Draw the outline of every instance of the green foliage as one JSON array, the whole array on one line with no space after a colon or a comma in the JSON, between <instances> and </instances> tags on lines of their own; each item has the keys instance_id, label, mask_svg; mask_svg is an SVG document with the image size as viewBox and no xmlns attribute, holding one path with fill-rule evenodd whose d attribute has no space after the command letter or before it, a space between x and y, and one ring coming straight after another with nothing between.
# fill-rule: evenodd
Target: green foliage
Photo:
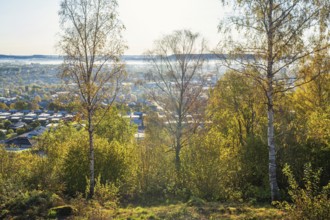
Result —
<instances>
[{"instance_id":1,"label":"green foliage","mask_svg":"<svg viewBox=\"0 0 330 220\"><path fill-rule=\"evenodd\" d=\"M244 199L249 200L254 200L258 202L268 202L270 193L268 187L268 152L267 145L258 137L248 137L244 146L240 148L238 154L238 158L240 162L240 166L235 181L239 181L238 187L241 191Z\"/></svg>"},{"instance_id":2,"label":"green foliage","mask_svg":"<svg viewBox=\"0 0 330 220\"><path fill-rule=\"evenodd\" d=\"M95 156L99 159L95 162L96 172L97 176L101 175L101 182L105 184L109 181L111 182L115 182L123 178L128 168L128 163L127 159L129 151L124 147L126 146L121 145L117 142L113 142L109 143L104 139L100 139L96 149L95 150Z\"/></svg>"},{"instance_id":3,"label":"green foliage","mask_svg":"<svg viewBox=\"0 0 330 220\"><path fill-rule=\"evenodd\" d=\"M55 219L57 216L57 212L54 210L50 209L48 212L48 216L47 217L51 219Z\"/></svg>"},{"instance_id":4,"label":"green foliage","mask_svg":"<svg viewBox=\"0 0 330 220\"><path fill-rule=\"evenodd\" d=\"M211 95L208 101L207 113L217 129L226 136L228 140L232 138L232 145L235 146L244 144L246 137L257 135L262 135L266 126L260 126L264 123L266 123L266 119L264 111L264 98L262 95L263 91L259 87L257 83L253 79L228 70L218 82L215 88L211 90ZM247 74L254 74L247 71Z\"/></svg>"},{"instance_id":5,"label":"green foliage","mask_svg":"<svg viewBox=\"0 0 330 220\"><path fill-rule=\"evenodd\" d=\"M2 210L0 218L4 218L9 219L17 217L20 219L29 219L44 218L47 216L48 210L51 207L55 204L54 197L52 193L42 191L38 191L34 190L35 191L30 191L23 193L19 193L13 198L8 200L3 204L1 206L1 210Z\"/></svg>"},{"instance_id":6,"label":"green foliage","mask_svg":"<svg viewBox=\"0 0 330 220\"><path fill-rule=\"evenodd\" d=\"M96 116L96 120L99 120L100 122L96 128L96 129L95 133L100 137L106 138L110 142L114 141L118 141L120 143L127 143L132 141L132 139L133 135L136 130L136 128L132 126L130 126L130 121L120 116L118 110L114 108L112 108L104 114L104 112L102 111L97 112Z\"/></svg>"},{"instance_id":7,"label":"green foliage","mask_svg":"<svg viewBox=\"0 0 330 220\"><path fill-rule=\"evenodd\" d=\"M21 101L18 101L10 105L10 108L18 110L28 110L29 108L29 106L27 102L23 101L19 100Z\"/></svg>"},{"instance_id":8,"label":"green foliage","mask_svg":"<svg viewBox=\"0 0 330 220\"><path fill-rule=\"evenodd\" d=\"M96 200L102 205L108 208L109 209L114 209L117 207L119 200L117 199L119 199L118 195L119 191L118 187L116 187L114 183L108 182L107 182L103 184L101 182L101 176L98 176L98 177L95 182L95 192L94 199ZM84 194L88 194L89 187L88 183L86 187L86 193ZM89 181L86 182L89 183Z\"/></svg>"},{"instance_id":9,"label":"green foliage","mask_svg":"<svg viewBox=\"0 0 330 220\"><path fill-rule=\"evenodd\" d=\"M261 201L267 201L269 197L268 190L268 149L264 138L266 133L266 126L262 126L266 123L263 100L262 91L253 79L231 71L228 71L218 82L216 86L211 92L211 96L208 103L207 114L212 122L207 128L206 134L201 136L189 149L190 160L187 166L196 170L188 174L196 179L189 181L193 184L199 184L199 193L196 195L205 198L212 199L239 200L243 199ZM252 76L254 72L246 70ZM210 196L206 196L207 191ZM213 182L211 186L209 181Z\"/></svg>"},{"instance_id":10,"label":"green foliage","mask_svg":"<svg viewBox=\"0 0 330 220\"><path fill-rule=\"evenodd\" d=\"M263 112L265 107L263 103L262 90L257 86L256 82L247 77L228 71L219 81L216 87L212 90L207 109L208 116L212 122L209 127L208 133L213 136L222 135L222 142L232 152L223 160L224 164L220 169L227 166L232 168L236 174L232 180L235 185L233 194L241 193L242 198L252 201L269 201L268 172L268 155L267 142L265 141L266 131L266 118ZM285 163L294 160L295 164L291 168L299 177L303 177L302 168L305 161L310 161L316 167L323 167L325 171L321 176L320 182L326 185L330 175L329 150L329 111L328 107L330 102L328 93L329 75L322 75L314 81L301 87L290 93L282 93L276 96L274 108L282 117L277 117L275 127L276 131L277 157L279 167L283 167ZM196 142L197 150L192 145L191 150L202 155L203 143L208 138L202 138ZM280 172L278 178L281 189L287 185L284 176ZM197 166L201 170L195 173L203 172L202 167L206 162L201 159L202 165ZM213 154L203 156L212 159ZM195 184L201 179L190 181ZM221 145L220 141L214 145ZM256 74L249 71L250 75ZM315 71L313 68L307 71ZM225 176L230 177L229 172ZM194 162L193 158L190 163Z\"/></svg>"},{"instance_id":11,"label":"green foliage","mask_svg":"<svg viewBox=\"0 0 330 220\"><path fill-rule=\"evenodd\" d=\"M13 129L9 129L7 132L8 135L6 136L9 136L7 139L10 137L17 135L15 134Z\"/></svg>"},{"instance_id":12,"label":"green foliage","mask_svg":"<svg viewBox=\"0 0 330 220\"><path fill-rule=\"evenodd\" d=\"M47 107L47 109L55 111L60 111L77 112L81 112L81 103L73 97L68 96L60 96L58 100L57 98L55 101L49 103Z\"/></svg>"},{"instance_id":13,"label":"green foliage","mask_svg":"<svg viewBox=\"0 0 330 220\"><path fill-rule=\"evenodd\" d=\"M330 190L330 182L325 186L321 188L320 183L320 179L321 169L317 170L313 170L310 163L305 165L303 183L302 188L295 179L290 167L286 165L283 170L284 174L287 176L289 185L288 193L290 196L293 204L286 202L281 203L280 206L289 212L290 219L304 219L308 220L319 219L327 219L330 215L330 200L329 196Z\"/></svg>"},{"instance_id":14,"label":"green foliage","mask_svg":"<svg viewBox=\"0 0 330 220\"><path fill-rule=\"evenodd\" d=\"M175 173L174 160L174 155L173 151L170 151L168 146L157 142L156 140L153 141L148 138L152 137L147 137L144 141L140 142L137 146L136 153L137 157L136 161L138 169L136 170L137 174L137 184L136 195L142 202L149 203L157 202L166 200L166 197L173 193L173 188L175 184L176 177Z\"/></svg>"},{"instance_id":15,"label":"green foliage","mask_svg":"<svg viewBox=\"0 0 330 220\"><path fill-rule=\"evenodd\" d=\"M307 137L310 140L319 140L320 144L322 144L330 147L330 106L327 107L323 109L319 108L317 108L310 114L307 122L307 126L308 130ZM330 105L330 100L329 103Z\"/></svg>"},{"instance_id":16,"label":"green foliage","mask_svg":"<svg viewBox=\"0 0 330 220\"><path fill-rule=\"evenodd\" d=\"M189 148L184 149L183 154L183 171L185 175L184 179L188 189L190 189L192 194L194 196L209 200L228 199L230 196L228 192L233 189L235 185L233 181L235 180L234 175L233 175L237 169L237 161L231 161L228 159L233 157L237 152L231 150L226 147L226 141L222 133L211 131L209 133L194 140Z\"/></svg>"},{"instance_id":17,"label":"green foliage","mask_svg":"<svg viewBox=\"0 0 330 220\"><path fill-rule=\"evenodd\" d=\"M191 190L192 195L198 197L209 200L240 201L243 199L249 200L253 198L257 201L268 201L269 197L269 192L266 187L267 183L267 158L267 147L259 141L255 140L251 140L243 147L234 149L230 147L231 142L221 133L213 129L195 139L191 144L189 148L185 149L183 155L184 170L187 187Z\"/></svg>"},{"instance_id":18,"label":"green foliage","mask_svg":"<svg viewBox=\"0 0 330 220\"><path fill-rule=\"evenodd\" d=\"M7 130L8 128L11 124L12 124L9 120L5 120L7 121L4 121L4 126Z\"/></svg>"},{"instance_id":19,"label":"green foliage","mask_svg":"<svg viewBox=\"0 0 330 220\"><path fill-rule=\"evenodd\" d=\"M136 165L136 186L135 196L140 202L148 204L158 203L174 196L176 189L176 179L174 161L174 152L170 146L171 144L170 137L164 128L161 126L162 122L158 120L157 116L153 111L145 118L146 130L146 137L142 140L137 140L135 148L135 158L134 162Z\"/></svg>"},{"instance_id":20,"label":"green foliage","mask_svg":"<svg viewBox=\"0 0 330 220\"><path fill-rule=\"evenodd\" d=\"M206 204L206 202L202 199L198 197L192 196L187 203L187 205L192 206L201 206Z\"/></svg>"},{"instance_id":21,"label":"green foliage","mask_svg":"<svg viewBox=\"0 0 330 220\"><path fill-rule=\"evenodd\" d=\"M149 206L145 207L137 206L130 206L120 209L108 214L108 219L149 219L180 220L180 219L184 220L189 219L193 220L206 219L233 219L237 220L258 219L286 219L285 213L273 207L267 206L253 206L244 204L207 202L193 198L189 203L180 203L165 205ZM103 211L104 215L108 212Z\"/></svg>"},{"instance_id":22,"label":"green foliage","mask_svg":"<svg viewBox=\"0 0 330 220\"><path fill-rule=\"evenodd\" d=\"M3 187L0 187L0 202L15 197L17 193L23 192L32 189L36 189L35 180L34 182L35 176L35 170L38 164L41 159L39 156L27 151L22 152L18 153L8 152L2 146L0 149L0 181ZM38 177L42 179L42 176Z\"/></svg>"},{"instance_id":23,"label":"green foliage","mask_svg":"<svg viewBox=\"0 0 330 220\"><path fill-rule=\"evenodd\" d=\"M56 101L49 103L47 107L47 109L54 111L60 111L65 110L65 106L61 103L57 101Z\"/></svg>"},{"instance_id":24,"label":"green foliage","mask_svg":"<svg viewBox=\"0 0 330 220\"><path fill-rule=\"evenodd\" d=\"M77 129L71 124L66 125L62 124L56 129L46 133L39 141L39 149L45 151L47 157L42 159L36 170L36 176L42 176L39 180L35 179L39 187L43 189L53 190L56 192L64 193L71 196L75 196L79 193L84 193L87 185L86 178L89 178L89 154L88 135L86 129ZM133 149L131 141L132 133L124 134L119 133L113 134L111 141L107 138L110 133L110 128L107 133L104 133L100 136L96 134L94 138L95 150L95 175L100 177L100 184L109 187L114 184L127 194L135 184L133 179L134 175L133 171L135 164L130 161L134 158L133 153ZM119 124L115 126L124 128L123 132L130 131L131 129L126 121L120 120L118 114L112 116L117 119L112 122L109 118L104 118L108 122L103 124ZM119 125L121 122L124 125Z\"/></svg>"},{"instance_id":25,"label":"green foliage","mask_svg":"<svg viewBox=\"0 0 330 220\"><path fill-rule=\"evenodd\" d=\"M29 128L30 126L33 130L34 129L40 126L41 125L39 121L37 120L32 122L29 124Z\"/></svg>"},{"instance_id":26,"label":"green foliage","mask_svg":"<svg viewBox=\"0 0 330 220\"><path fill-rule=\"evenodd\" d=\"M277 128L279 134L277 140L280 144L278 150L279 167L284 167L284 163L289 163L293 160L296 162L290 166L292 171L299 180L303 178L304 164L308 161L316 168L323 168L324 172L321 173L320 179L320 183L325 186L328 182L330 177L330 138L329 134L330 128L330 99L329 92L330 78L328 73L323 73L316 78L310 83L302 85L293 92L286 95L287 101L279 100L277 109L282 113L278 120L279 122ZM319 55L309 59L310 64L306 66L302 66L300 71L308 80L321 68L327 68L328 63L321 61ZM286 180L284 176L280 175L280 181L281 185L286 186Z\"/></svg>"},{"instance_id":27,"label":"green foliage","mask_svg":"<svg viewBox=\"0 0 330 220\"><path fill-rule=\"evenodd\" d=\"M61 144L60 147L66 148L67 151L65 156L61 162L62 167L61 171L61 176L64 183L66 187L65 192L70 195L73 196L79 192L82 193L86 190L86 178L89 173L88 140L86 132L77 132L77 134L72 135L70 140Z\"/></svg>"},{"instance_id":28,"label":"green foliage","mask_svg":"<svg viewBox=\"0 0 330 220\"><path fill-rule=\"evenodd\" d=\"M23 186L22 182L18 182L15 178L8 178L6 175L0 174L0 186L1 184L0 193L0 204L3 204L1 205L0 206L0 210L4 208L1 206L7 202L5 201L11 200L9 199L15 198L24 188L24 184Z\"/></svg>"},{"instance_id":29,"label":"green foliage","mask_svg":"<svg viewBox=\"0 0 330 220\"><path fill-rule=\"evenodd\" d=\"M0 131L0 140L5 139L6 135L3 131Z\"/></svg>"},{"instance_id":30,"label":"green foliage","mask_svg":"<svg viewBox=\"0 0 330 220\"><path fill-rule=\"evenodd\" d=\"M76 211L74 207L70 205L64 205L62 206L57 206L50 209L49 209L47 217L52 219L59 218L64 218L74 214L75 210Z\"/></svg>"},{"instance_id":31,"label":"green foliage","mask_svg":"<svg viewBox=\"0 0 330 220\"><path fill-rule=\"evenodd\" d=\"M17 135L20 135L27 132L28 131L26 127L22 127L24 128L18 128L16 131Z\"/></svg>"},{"instance_id":32,"label":"green foliage","mask_svg":"<svg viewBox=\"0 0 330 220\"><path fill-rule=\"evenodd\" d=\"M99 204L97 200L87 200L81 196L83 195L81 194L80 194L76 197L71 199L70 202L70 206L75 209L74 210L74 219L114 219L115 216L117 212L117 209L112 206L110 207L106 202L103 207ZM115 213L112 216L111 213Z\"/></svg>"},{"instance_id":33,"label":"green foliage","mask_svg":"<svg viewBox=\"0 0 330 220\"><path fill-rule=\"evenodd\" d=\"M28 110L38 110L39 109L39 105L38 102L37 102L33 100L34 101L28 102Z\"/></svg>"},{"instance_id":34,"label":"green foliage","mask_svg":"<svg viewBox=\"0 0 330 220\"><path fill-rule=\"evenodd\" d=\"M86 179L89 175L88 142L87 135L83 130L76 135L71 137L70 143L63 143L65 144L69 144L69 148L66 155L63 159L62 163L63 167L61 175L66 186L66 190L68 194L73 196L78 192L84 193L86 188ZM114 142L110 143L104 139L95 137L95 159L96 157L95 166L96 175L101 176L100 180L102 184L109 182L116 182L123 178L124 174L128 171L128 166L126 162L126 156L124 147Z\"/></svg>"},{"instance_id":35,"label":"green foliage","mask_svg":"<svg viewBox=\"0 0 330 220\"><path fill-rule=\"evenodd\" d=\"M0 109L3 110L8 110L9 109L7 105L4 103L0 102Z\"/></svg>"}]
</instances>

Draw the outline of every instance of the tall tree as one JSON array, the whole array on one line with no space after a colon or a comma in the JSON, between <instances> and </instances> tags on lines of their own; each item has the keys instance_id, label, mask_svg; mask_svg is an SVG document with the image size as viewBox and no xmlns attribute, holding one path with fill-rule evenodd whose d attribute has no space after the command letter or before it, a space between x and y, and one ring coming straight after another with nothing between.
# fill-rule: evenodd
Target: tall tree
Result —
<instances>
[{"instance_id":1,"label":"tall tree","mask_svg":"<svg viewBox=\"0 0 330 220\"><path fill-rule=\"evenodd\" d=\"M147 89L151 99L159 105L163 110L164 115L166 119L167 129L170 134L173 138L173 148L175 151L175 160L176 170L179 171L181 166L180 155L180 151L187 141L187 135L195 128L198 123L194 123L198 119L197 108L196 107L201 100L200 97L204 83L202 77L204 61L203 54L206 49L205 42L198 33L194 33L188 30L175 31L171 34L166 36L155 42L154 49L147 52L148 58L151 67L146 79L155 84L155 88Z\"/></svg>"},{"instance_id":2,"label":"tall tree","mask_svg":"<svg viewBox=\"0 0 330 220\"><path fill-rule=\"evenodd\" d=\"M258 199L264 199L261 194L252 194L251 188L262 190L268 189L267 175L268 163L267 156L268 152L264 141L265 137L263 135L266 131L265 123L267 120L267 116L264 110L264 104L266 100L262 93L262 89L257 86L257 82L250 78L243 78L241 74L234 71L229 70L220 78L215 87L211 90L207 108L207 113L208 119L213 122L207 125L209 136L220 136L223 140L219 141L218 146L223 152L220 163L224 166L224 162L231 165L225 172L229 178L231 172L236 173L231 178L231 183L229 187L235 187L237 191L241 191L243 198L253 196ZM220 168L224 171L226 169Z\"/></svg>"},{"instance_id":3,"label":"tall tree","mask_svg":"<svg viewBox=\"0 0 330 220\"><path fill-rule=\"evenodd\" d=\"M228 53L233 56L227 56L231 59L225 59L228 67L242 73L246 77L251 77L257 81L259 85L263 88L266 99L268 122L268 129L267 133L269 153L269 179L272 201L279 199L279 188L277 183L276 170L276 155L274 125L274 99L277 93L283 92L297 86L298 77L296 66L308 56L312 55L329 47L329 31L328 27L329 23L329 1L317 0L242 0L231 1L223 0L229 4L233 3L232 6L234 10L233 15L219 25L219 30L228 38L219 47L218 53ZM252 69L256 74L251 75L244 71L247 68ZM238 36L233 36L233 30L237 31Z\"/></svg>"},{"instance_id":4,"label":"tall tree","mask_svg":"<svg viewBox=\"0 0 330 220\"><path fill-rule=\"evenodd\" d=\"M89 135L90 186L89 197L92 198L94 194L94 142L93 138L96 127L100 121L94 118L95 111L105 102L108 106L103 110L107 111L110 107L114 100L119 87L120 81L123 75L123 66L120 62L120 57L123 53L125 47L122 41L121 32L124 27L118 18L117 7L117 0L62 0L59 14L61 22L62 35L59 43L59 47L64 56L63 73L63 77L67 77L74 82L81 99L82 106L85 111L87 119L87 128Z\"/></svg>"},{"instance_id":5,"label":"tall tree","mask_svg":"<svg viewBox=\"0 0 330 220\"><path fill-rule=\"evenodd\" d=\"M260 127L261 122L264 121L263 106L265 99L262 95L262 91L261 88L257 87L257 83L253 79L241 77L241 74L233 71L227 71L217 83L217 85L211 90L207 110L208 116L212 122L212 125L216 127L227 137L236 140L234 145L236 148L239 144L243 146L247 143L247 138L256 136L262 132Z\"/></svg>"}]
</instances>

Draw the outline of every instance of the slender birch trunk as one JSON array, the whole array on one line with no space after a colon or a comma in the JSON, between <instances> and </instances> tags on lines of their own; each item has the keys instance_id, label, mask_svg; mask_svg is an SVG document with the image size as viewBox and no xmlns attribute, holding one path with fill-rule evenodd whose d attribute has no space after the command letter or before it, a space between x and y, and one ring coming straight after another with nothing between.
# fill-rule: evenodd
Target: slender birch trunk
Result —
<instances>
[{"instance_id":1,"label":"slender birch trunk","mask_svg":"<svg viewBox=\"0 0 330 220\"><path fill-rule=\"evenodd\" d=\"M276 152L274 134L274 115L273 104L273 100L272 87L268 92L268 110L267 114L268 118L268 123L267 136L268 140L269 160L269 181L271 193L271 199L272 201L276 201L280 199L279 188L277 183L276 168L277 168L276 163Z\"/></svg>"},{"instance_id":2,"label":"slender birch trunk","mask_svg":"<svg viewBox=\"0 0 330 220\"><path fill-rule=\"evenodd\" d=\"M274 78L273 69L274 59L273 55L274 45L274 35L273 12L273 0L270 0L269 2L268 21L269 27L267 35L268 42L267 61L267 102L267 114L268 122L267 137L268 141L269 159L269 181L271 193L271 200L274 201L278 200L280 196L279 194L279 190L277 182L276 169L276 152L274 134L274 115L273 100L274 96L273 83Z\"/></svg>"},{"instance_id":3,"label":"slender birch trunk","mask_svg":"<svg viewBox=\"0 0 330 220\"><path fill-rule=\"evenodd\" d=\"M94 160L94 138L92 120L92 112L89 111L88 114L88 124L89 142L89 151L90 169L90 181L89 196L87 197L92 198L93 198L95 189L95 179Z\"/></svg>"},{"instance_id":4,"label":"slender birch trunk","mask_svg":"<svg viewBox=\"0 0 330 220\"><path fill-rule=\"evenodd\" d=\"M181 167L181 163L180 152L182 147L181 145L182 127L182 120L180 115L176 130L176 138L175 155L175 165L177 174L179 174ZM181 113L181 111L179 111L179 116Z\"/></svg>"}]
</instances>

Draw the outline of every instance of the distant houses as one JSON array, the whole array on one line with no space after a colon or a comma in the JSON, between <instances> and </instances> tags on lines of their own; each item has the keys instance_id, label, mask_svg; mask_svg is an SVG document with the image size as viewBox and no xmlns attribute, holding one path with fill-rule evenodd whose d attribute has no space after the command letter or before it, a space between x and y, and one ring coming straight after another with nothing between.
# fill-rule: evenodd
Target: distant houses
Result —
<instances>
[{"instance_id":1,"label":"distant houses","mask_svg":"<svg viewBox=\"0 0 330 220\"><path fill-rule=\"evenodd\" d=\"M5 127L7 128L0 131L8 137L11 133L16 136L8 139L0 141L0 144L6 145L6 149L11 151L24 150L30 149L36 145L37 141L36 137L40 136L42 134L46 131L52 128L55 128L59 125L60 121L72 121L76 114L69 113L65 111L57 111L59 112L42 110L28 111L6 110L8 111L0 111L0 123L4 124L6 121L7 125L10 121L10 125ZM136 111L123 116L121 117L126 118L130 121L130 125L135 125L137 128L137 132L133 135L137 141L145 139L145 129L144 118L146 115L142 112ZM30 130L32 122L39 125L35 130ZM21 134L22 130L24 133L24 127L28 132Z\"/></svg>"},{"instance_id":2,"label":"distant houses","mask_svg":"<svg viewBox=\"0 0 330 220\"><path fill-rule=\"evenodd\" d=\"M4 103L8 105L9 105L17 101L17 97L5 98L7 97L0 97L0 102Z\"/></svg>"},{"instance_id":3,"label":"distant houses","mask_svg":"<svg viewBox=\"0 0 330 220\"><path fill-rule=\"evenodd\" d=\"M9 125L9 129L13 129L13 130L15 133L18 129L26 127L28 125L24 122L19 121L13 124Z\"/></svg>"},{"instance_id":4,"label":"distant houses","mask_svg":"<svg viewBox=\"0 0 330 220\"><path fill-rule=\"evenodd\" d=\"M39 110L33 111L25 110L19 111L12 109L11 110L5 111L0 111L0 121L8 120L12 123L22 122L16 125L16 128L18 125L22 125L23 122L28 124L34 121L39 121L47 123L49 123L52 121L57 121L66 120L64 121L71 120L74 116L74 114L71 114L65 111L56 112L52 111L45 111Z\"/></svg>"},{"instance_id":5,"label":"distant houses","mask_svg":"<svg viewBox=\"0 0 330 220\"><path fill-rule=\"evenodd\" d=\"M8 139L0 141L0 144L4 144L7 148L5 149L12 150L14 146L14 148L25 150L33 147L37 142L35 138L39 136L52 127L53 128L57 126L60 121L70 121L74 118L74 114L71 114L65 111L59 112L38 110L34 111L25 111L10 110L6 111L0 111L0 122L3 126L7 124L5 128L1 129L2 134L9 136L11 136L6 134L19 135L12 138L12 136ZM37 128L33 129L37 124Z\"/></svg>"},{"instance_id":6,"label":"distant houses","mask_svg":"<svg viewBox=\"0 0 330 220\"><path fill-rule=\"evenodd\" d=\"M7 140L3 143L8 146L6 147L10 146L14 146L15 148L19 148L23 149L30 148L36 143L36 141L28 138L24 136L19 136L12 139Z\"/></svg>"},{"instance_id":7,"label":"distant houses","mask_svg":"<svg viewBox=\"0 0 330 220\"><path fill-rule=\"evenodd\" d=\"M12 147L19 148L23 149L32 148L37 142L35 138L41 135L46 131L48 130L48 128L41 126L34 130L23 134L9 139L2 142L8 147Z\"/></svg>"}]
</instances>

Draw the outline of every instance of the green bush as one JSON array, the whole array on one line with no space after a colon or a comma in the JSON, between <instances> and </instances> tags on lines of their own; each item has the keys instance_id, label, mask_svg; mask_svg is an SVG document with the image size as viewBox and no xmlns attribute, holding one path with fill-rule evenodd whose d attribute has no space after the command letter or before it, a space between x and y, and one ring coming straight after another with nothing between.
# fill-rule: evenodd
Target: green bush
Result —
<instances>
[{"instance_id":1,"label":"green bush","mask_svg":"<svg viewBox=\"0 0 330 220\"><path fill-rule=\"evenodd\" d=\"M313 170L309 162L306 166L305 164L303 183L303 187L300 187L295 179L289 166L285 165L283 172L288 179L289 187L288 193L291 198L293 203L284 202L279 205L288 212L290 219L304 219L308 220L321 219L328 219L330 215L330 181L325 187L320 187L320 179L321 169L317 170Z\"/></svg>"},{"instance_id":2,"label":"green bush","mask_svg":"<svg viewBox=\"0 0 330 220\"><path fill-rule=\"evenodd\" d=\"M4 121L4 126L6 129L10 128L8 127L12 124L9 120L5 120L7 121Z\"/></svg>"},{"instance_id":3,"label":"green bush","mask_svg":"<svg viewBox=\"0 0 330 220\"><path fill-rule=\"evenodd\" d=\"M52 207L54 203L52 200L55 198L52 193L41 191L33 190L35 191L29 191L24 193L20 193L15 197L11 199L7 200L5 204L3 204L1 208L4 210L1 214L0 218L4 218L9 219L17 217L21 219L30 219L43 218L48 215L48 209Z\"/></svg>"},{"instance_id":4,"label":"green bush","mask_svg":"<svg viewBox=\"0 0 330 220\"><path fill-rule=\"evenodd\" d=\"M18 128L16 132L19 136L20 135L27 132L27 130L24 126L24 128Z\"/></svg>"},{"instance_id":5,"label":"green bush","mask_svg":"<svg viewBox=\"0 0 330 220\"><path fill-rule=\"evenodd\" d=\"M187 203L188 206L202 206L206 204L206 203L203 199L193 196L192 196Z\"/></svg>"},{"instance_id":6,"label":"green bush","mask_svg":"<svg viewBox=\"0 0 330 220\"><path fill-rule=\"evenodd\" d=\"M244 194L244 198L248 200L247 201L254 203L261 202L267 202L269 201L270 189L264 186L256 186L249 183L244 184L246 185L244 189L242 190Z\"/></svg>"},{"instance_id":7,"label":"green bush","mask_svg":"<svg viewBox=\"0 0 330 220\"><path fill-rule=\"evenodd\" d=\"M98 201L101 205L105 206L108 208L113 208L113 209L117 208L118 203L119 203L118 199L118 195L119 189L114 185L116 184L107 182L104 184L101 183L101 176L99 175L95 182L95 190L94 199ZM88 180L85 194L88 195L89 187L89 180Z\"/></svg>"},{"instance_id":8,"label":"green bush","mask_svg":"<svg viewBox=\"0 0 330 220\"><path fill-rule=\"evenodd\" d=\"M75 208L73 206L67 205L62 205L64 206L59 206L51 208L48 212L48 218L67 217L65 216L68 216L73 215L75 211Z\"/></svg>"},{"instance_id":9,"label":"green bush","mask_svg":"<svg viewBox=\"0 0 330 220\"><path fill-rule=\"evenodd\" d=\"M206 135L202 135L191 140L191 144L189 147L182 149L182 170L184 174L184 179L185 187L190 190L192 196L204 199L207 201L228 200L240 200L242 196L237 187L237 179L238 165L237 161L231 158L237 157L237 151L231 149L227 147L228 142L227 142L222 134L211 129Z\"/></svg>"},{"instance_id":10,"label":"green bush","mask_svg":"<svg viewBox=\"0 0 330 220\"><path fill-rule=\"evenodd\" d=\"M0 131L0 140L3 139L5 139L6 135L3 131Z\"/></svg>"},{"instance_id":11,"label":"green bush","mask_svg":"<svg viewBox=\"0 0 330 220\"><path fill-rule=\"evenodd\" d=\"M61 125L55 130L45 133L39 140L39 149L45 151L47 157L43 158L42 162L38 168L35 177L41 177L36 179L37 186L58 193L63 193L67 196L73 197L80 193L84 194L86 187L86 178L89 178L89 156L88 133L84 130L77 130L74 125ZM108 139L94 135L95 159L95 177L101 175L100 183L104 184L111 183L116 183L116 185L122 191L124 186L128 185L128 173L132 173L130 166L132 166L131 158L132 156L131 143L124 143L122 144L117 141L113 141L109 142Z\"/></svg>"}]
</instances>

